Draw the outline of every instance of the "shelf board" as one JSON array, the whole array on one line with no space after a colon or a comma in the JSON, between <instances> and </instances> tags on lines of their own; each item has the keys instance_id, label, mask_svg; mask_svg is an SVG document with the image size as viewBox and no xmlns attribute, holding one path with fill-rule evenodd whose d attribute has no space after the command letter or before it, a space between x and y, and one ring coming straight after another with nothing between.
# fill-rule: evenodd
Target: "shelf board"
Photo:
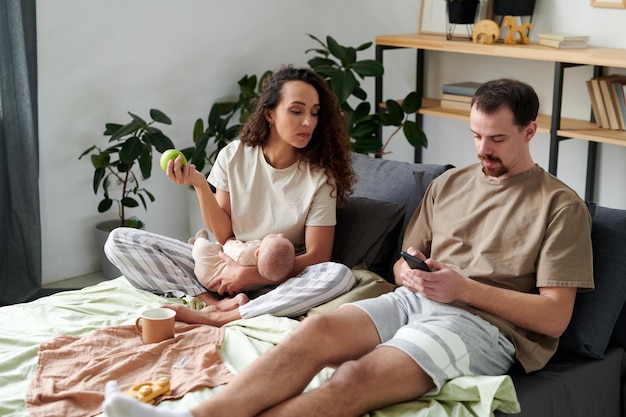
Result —
<instances>
[{"instance_id":1,"label":"shelf board","mask_svg":"<svg viewBox=\"0 0 626 417\"><path fill-rule=\"evenodd\" d=\"M569 118L561 118L561 128L556 132L559 136L584 140L594 142L607 143L620 146L626 146L626 131L619 131L615 130L598 128L596 124L592 122ZM429 98L422 98L422 106L418 113L424 115L438 116L460 120L469 120L469 112L441 107L439 99ZM551 125L551 115L540 114L537 119L538 127L538 131L549 134Z\"/></svg>"},{"instance_id":2,"label":"shelf board","mask_svg":"<svg viewBox=\"0 0 626 417\"><path fill-rule=\"evenodd\" d=\"M591 45L587 48L577 49L565 49L553 48L534 43L526 45L507 45L503 43L497 43L489 45L478 44L464 39L455 39L447 40L445 35L429 35L412 33L410 34L385 35L376 36L375 41L377 46L422 49L436 51L500 57L505 58L514 58L539 61L558 62L577 64L602 66L620 68L626 68L626 49L598 47Z\"/></svg>"}]
</instances>

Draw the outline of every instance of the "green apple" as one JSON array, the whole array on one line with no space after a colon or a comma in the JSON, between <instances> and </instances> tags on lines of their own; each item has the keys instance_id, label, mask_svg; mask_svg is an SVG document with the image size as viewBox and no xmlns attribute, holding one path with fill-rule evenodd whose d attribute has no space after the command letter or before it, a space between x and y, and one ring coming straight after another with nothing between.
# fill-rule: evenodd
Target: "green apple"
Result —
<instances>
[{"instance_id":1,"label":"green apple","mask_svg":"<svg viewBox=\"0 0 626 417\"><path fill-rule=\"evenodd\" d=\"M181 165L181 169L187 162L186 158L182 152L176 149L169 149L162 153L160 160L160 166L165 173L167 170L168 163L170 160L174 160L180 155L182 159Z\"/></svg>"}]
</instances>

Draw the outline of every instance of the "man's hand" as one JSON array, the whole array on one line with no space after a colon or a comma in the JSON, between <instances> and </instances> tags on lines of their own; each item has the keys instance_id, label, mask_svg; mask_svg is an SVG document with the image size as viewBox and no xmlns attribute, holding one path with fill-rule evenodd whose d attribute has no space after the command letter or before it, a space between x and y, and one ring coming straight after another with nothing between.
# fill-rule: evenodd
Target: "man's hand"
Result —
<instances>
[{"instance_id":1,"label":"man's hand","mask_svg":"<svg viewBox=\"0 0 626 417\"><path fill-rule=\"evenodd\" d=\"M444 265L432 259L426 259L422 253L411 247L406 251L424 261L435 272L428 272L417 269L411 269L405 261L400 267L400 284L414 292L419 293L432 300L444 303L451 303L459 300L463 290L463 286L467 279L461 275Z\"/></svg>"}]
</instances>

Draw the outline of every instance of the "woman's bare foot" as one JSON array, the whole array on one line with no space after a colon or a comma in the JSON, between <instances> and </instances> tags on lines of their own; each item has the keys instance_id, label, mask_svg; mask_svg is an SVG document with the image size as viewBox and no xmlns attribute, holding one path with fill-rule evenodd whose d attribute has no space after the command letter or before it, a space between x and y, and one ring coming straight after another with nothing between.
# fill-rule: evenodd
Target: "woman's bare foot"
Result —
<instances>
[{"instance_id":1,"label":"woman's bare foot","mask_svg":"<svg viewBox=\"0 0 626 417\"><path fill-rule=\"evenodd\" d=\"M199 300L205 303L206 306L213 306L217 307L221 311L228 311L233 310L237 308L242 305L246 304L249 300L248 296L244 293L240 293L232 297L228 297L221 299L215 297L209 293L204 293L194 296Z\"/></svg>"},{"instance_id":2,"label":"woman's bare foot","mask_svg":"<svg viewBox=\"0 0 626 417\"><path fill-rule=\"evenodd\" d=\"M237 308L242 305L246 304L249 300L248 296L244 293L240 293L232 297L228 297L218 301L215 305L219 310L224 311L228 311L233 310Z\"/></svg>"},{"instance_id":3,"label":"woman's bare foot","mask_svg":"<svg viewBox=\"0 0 626 417\"><path fill-rule=\"evenodd\" d=\"M201 310L193 310L181 304L174 304L162 306L174 310L176 313L176 320L192 324L205 324L218 327L235 320L242 319L237 308L227 311L220 311L217 306L208 306Z\"/></svg>"}]
</instances>

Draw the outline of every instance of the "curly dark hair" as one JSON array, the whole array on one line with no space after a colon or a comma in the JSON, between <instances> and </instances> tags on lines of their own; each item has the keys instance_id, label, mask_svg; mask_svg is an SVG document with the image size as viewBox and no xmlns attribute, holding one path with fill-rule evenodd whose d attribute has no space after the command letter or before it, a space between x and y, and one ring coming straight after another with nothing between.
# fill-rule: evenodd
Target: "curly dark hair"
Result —
<instances>
[{"instance_id":1,"label":"curly dark hair","mask_svg":"<svg viewBox=\"0 0 626 417\"><path fill-rule=\"evenodd\" d=\"M305 148L296 150L300 160L309 163L315 167L323 168L335 182L335 189L337 200L337 207L344 207L348 197L352 192L352 187L355 181L355 174L352 168L351 144L342 111L336 96L322 77L309 68L297 68L290 65L281 67L270 76L265 79L262 92L255 109L244 126L240 134L241 142L249 146L261 146L267 142L270 132L268 123L265 117L265 109L275 109L282 98L282 86L286 83L292 81L302 81L314 87L318 93L320 104L318 115L318 123L308 144Z\"/></svg>"}]
</instances>

